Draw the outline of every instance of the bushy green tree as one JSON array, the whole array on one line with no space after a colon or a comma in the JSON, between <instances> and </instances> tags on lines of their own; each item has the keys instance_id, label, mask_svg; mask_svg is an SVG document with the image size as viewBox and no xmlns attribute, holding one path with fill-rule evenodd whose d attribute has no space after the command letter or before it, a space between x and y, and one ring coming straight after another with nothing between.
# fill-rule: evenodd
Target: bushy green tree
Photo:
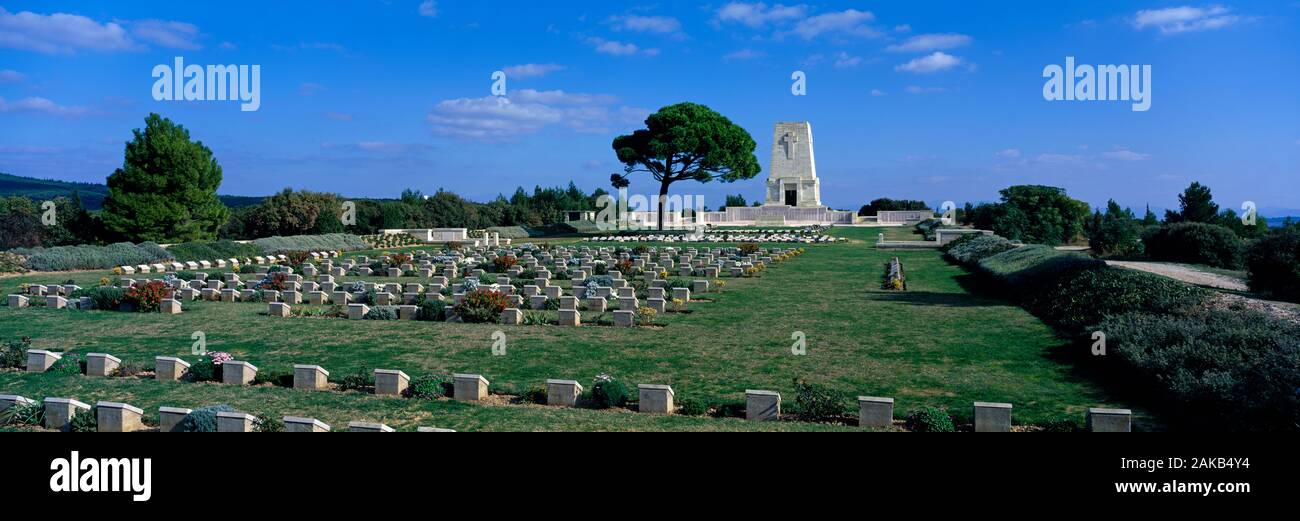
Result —
<instances>
[{"instance_id":1,"label":"bushy green tree","mask_svg":"<svg viewBox=\"0 0 1300 521\"><path fill-rule=\"evenodd\" d=\"M1083 233L1084 224L1091 212L1087 203L1070 198L1062 188L1036 185L1017 185L1001 190L1002 201L994 204L982 204L970 210L969 222L978 228L994 230L1000 236L1029 243L1056 245L1070 242Z\"/></svg>"},{"instance_id":2,"label":"bushy green tree","mask_svg":"<svg viewBox=\"0 0 1300 521\"><path fill-rule=\"evenodd\" d=\"M670 185L683 180L734 182L755 177L761 169L754 154L756 143L746 130L706 106L692 103L681 103L661 108L645 120L646 128L615 138L611 146L625 167L624 180L633 173L647 173L659 182L658 226L662 231L665 217L664 209Z\"/></svg>"},{"instance_id":3,"label":"bushy green tree","mask_svg":"<svg viewBox=\"0 0 1300 521\"><path fill-rule=\"evenodd\" d=\"M222 170L209 149L200 142L192 141L187 129L152 112L146 119L146 128L133 130L133 139L126 144L124 164L107 178L108 194L104 203L102 217L107 231L117 237L135 242L148 241L172 243L214 239L218 230L228 219L229 211L215 194L222 181Z\"/></svg>"},{"instance_id":4,"label":"bushy green tree","mask_svg":"<svg viewBox=\"0 0 1300 521\"><path fill-rule=\"evenodd\" d=\"M1210 188L1197 182L1193 182L1178 198L1180 203L1180 211L1176 213L1167 210L1165 221L1169 223L1190 222L1210 223L1215 222L1218 216L1219 206L1213 202L1213 198Z\"/></svg>"},{"instance_id":5,"label":"bushy green tree","mask_svg":"<svg viewBox=\"0 0 1300 521\"><path fill-rule=\"evenodd\" d=\"M1140 255L1143 251L1143 244L1141 240L1142 226L1136 219L1132 211L1121 207L1113 200L1109 200L1104 214L1099 210L1095 212L1086 229L1086 233L1089 239L1090 247L1095 253L1105 256L1112 255Z\"/></svg>"},{"instance_id":6,"label":"bushy green tree","mask_svg":"<svg viewBox=\"0 0 1300 521\"><path fill-rule=\"evenodd\" d=\"M872 216L881 211L921 211L930 209L929 205L923 201L917 200L895 200L888 198L878 198L863 206L859 210L858 215L863 216Z\"/></svg>"},{"instance_id":7,"label":"bushy green tree","mask_svg":"<svg viewBox=\"0 0 1300 521\"><path fill-rule=\"evenodd\" d=\"M285 236L342 232L343 228L340 217L342 211L340 198L334 194L305 191L296 191L288 188L268 198L241 217L249 236L257 238L275 236Z\"/></svg>"}]
</instances>

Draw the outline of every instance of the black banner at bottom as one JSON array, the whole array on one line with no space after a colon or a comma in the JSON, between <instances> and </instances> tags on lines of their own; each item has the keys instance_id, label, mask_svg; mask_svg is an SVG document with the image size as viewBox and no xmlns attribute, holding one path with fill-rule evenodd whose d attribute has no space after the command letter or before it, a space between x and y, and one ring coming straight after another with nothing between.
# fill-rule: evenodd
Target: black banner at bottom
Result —
<instances>
[{"instance_id":1,"label":"black banner at bottom","mask_svg":"<svg viewBox=\"0 0 1300 521\"><path fill-rule=\"evenodd\" d=\"M397 512L426 510L431 492L444 499L483 492L548 496L635 495L751 497L771 493L773 501L798 501L798 494L868 494L886 500L912 497L1056 500L1182 507L1286 501L1293 494L1297 456L1291 438L1279 435L1227 435L1201 436L1158 434L1089 435L743 434L425 434L301 436L275 435L42 434L8 433L0 484L8 497L34 504L99 506L112 504L193 505L216 496L265 504L319 502L319 508L383 504Z\"/></svg>"}]
</instances>

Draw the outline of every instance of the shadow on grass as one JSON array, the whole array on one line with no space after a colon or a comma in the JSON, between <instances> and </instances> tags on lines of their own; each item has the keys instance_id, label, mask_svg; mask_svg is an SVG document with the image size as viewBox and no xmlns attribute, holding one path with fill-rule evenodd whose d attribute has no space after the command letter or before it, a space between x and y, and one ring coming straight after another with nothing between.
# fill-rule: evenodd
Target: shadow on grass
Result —
<instances>
[{"instance_id":1,"label":"shadow on grass","mask_svg":"<svg viewBox=\"0 0 1300 521\"><path fill-rule=\"evenodd\" d=\"M923 306L957 307L983 307L1003 305L1000 301L976 297L966 294L905 291L893 291L889 292L872 293L870 299L877 301Z\"/></svg>"}]
</instances>

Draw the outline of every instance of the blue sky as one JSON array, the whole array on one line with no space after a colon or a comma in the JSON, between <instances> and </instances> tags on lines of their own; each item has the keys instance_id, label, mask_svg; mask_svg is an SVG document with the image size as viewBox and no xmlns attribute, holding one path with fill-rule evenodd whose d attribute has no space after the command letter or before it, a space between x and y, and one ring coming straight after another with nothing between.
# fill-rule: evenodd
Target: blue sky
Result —
<instances>
[{"instance_id":1,"label":"blue sky","mask_svg":"<svg viewBox=\"0 0 1300 521\"><path fill-rule=\"evenodd\" d=\"M214 150L225 171L222 193L258 196L289 187L393 198L405 187L431 192L441 187L480 201L522 186L576 183L585 190L607 185L609 174L620 169L609 146L614 136L634 129L653 109L683 100L706 104L751 131L764 171L758 178L730 185L678 183L675 193L703 193L712 207L730 192L761 198L775 121L811 121L824 203L852 209L875 197L918 198L934 203L996 200L999 188L1024 183L1057 185L1096 205L1111 197L1129 206L1175 207L1177 193L1194 179L1210 185L1225 208L1251 199L1263 210L1300 207L1300 1L1187 3L1183 2L661 2L655 3L410 0L335 2L0 2L0 171L21 175L99 182L121 163L122 144L152 110L171 117ZM1049 102L1043 99L1043 68L1071 56L1081 64L1139 64L1152 66L1152 105L1148 112L1133 112L1127 102ZM261 65L261 109L242 112L236 102L154 101L152 69L178 56L190 64ZM493 98L491 75L507 71L507 97ZM791 95L792 72L807 74L807 96ZM656 192L648 178L633 178L634 193Z\"/></svg>"}]
</instances>

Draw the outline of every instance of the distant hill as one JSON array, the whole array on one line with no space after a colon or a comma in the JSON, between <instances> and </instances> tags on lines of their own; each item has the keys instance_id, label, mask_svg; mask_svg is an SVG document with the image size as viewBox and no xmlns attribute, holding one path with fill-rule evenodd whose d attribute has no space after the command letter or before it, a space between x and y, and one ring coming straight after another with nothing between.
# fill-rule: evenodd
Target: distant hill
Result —
<instances>
[{"instance_id":1,"label":"distant hill","mask_svg":"<svg viewBox=\"0 0 1300 521\"><path fill-rule=\"evenodd\" d=\"M107 186L103 184L73 182L23 177L0 173L0 196L22 196L37 200L46 200L61 196L70 197L74 191L79 195L85 207L91 210L97 210L101 208L108 191ZM263 197L222 195L218 197L229 207L238 207L255 205L263 201Z\"/></svg>"}]
</instances>

